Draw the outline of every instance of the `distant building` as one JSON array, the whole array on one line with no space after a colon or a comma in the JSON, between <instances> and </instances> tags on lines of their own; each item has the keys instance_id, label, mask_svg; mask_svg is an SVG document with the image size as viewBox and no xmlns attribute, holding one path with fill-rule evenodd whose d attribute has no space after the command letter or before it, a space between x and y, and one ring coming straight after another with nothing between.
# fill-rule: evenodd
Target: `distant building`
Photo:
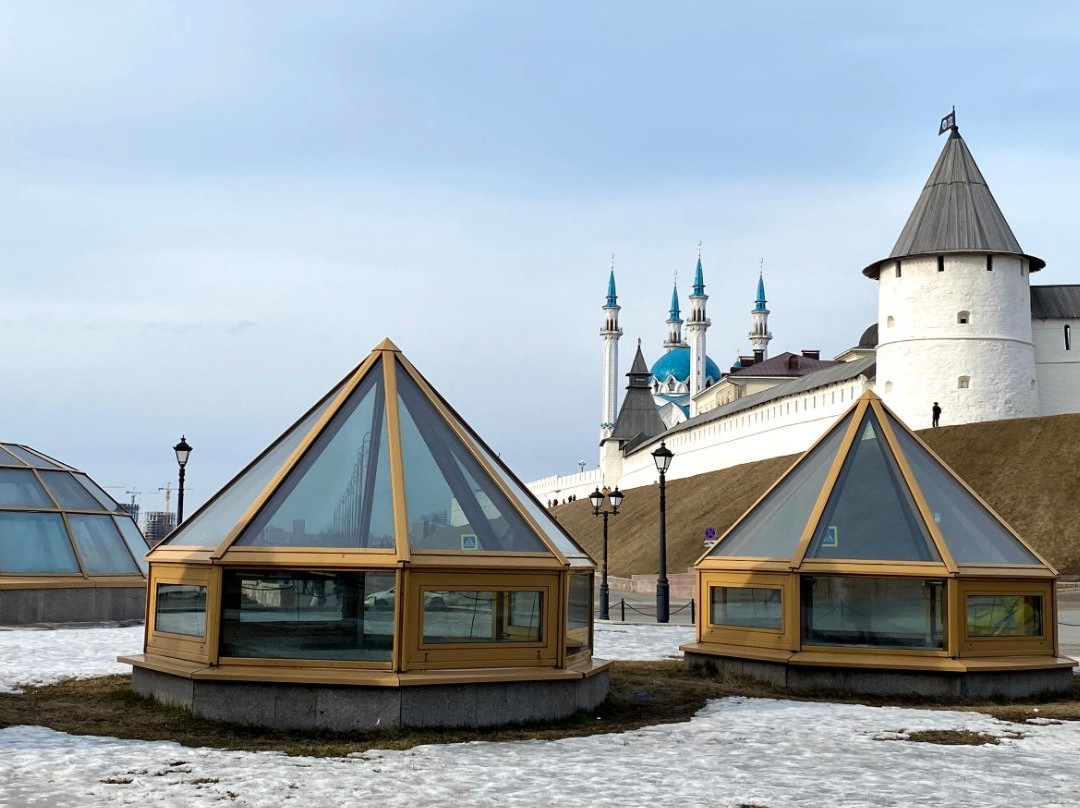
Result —
<instances>
[{"instance_id":1,"label":"distant building","mask_svg":"<svg viewBox=\"0 0 1080 808\"><path fill-rule=\"evenodd\" d=\"M120 509L129 514L133 520L138 524L140 511L140 506L134 503L118 503Z\"/></svg>"},{"instance_id":2,"label":"distant building","mask_svg":"<svg viewBox=\"0 0 1080 808\"><path fill-rule=\"evenodd\" d=\"M145 513L144 534L150 545L154 546L164 539L175 527L175 512L163 512L149 511Z\"/></svg>"}]
</instances>

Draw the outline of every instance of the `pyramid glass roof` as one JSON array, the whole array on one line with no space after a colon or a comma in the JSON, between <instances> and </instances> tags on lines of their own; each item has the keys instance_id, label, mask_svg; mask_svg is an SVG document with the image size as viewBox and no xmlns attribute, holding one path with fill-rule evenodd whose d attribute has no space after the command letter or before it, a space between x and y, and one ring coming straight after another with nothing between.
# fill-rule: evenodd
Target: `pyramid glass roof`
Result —
<instances>
[{"instance_id":1,"label":"pyramid glass roof","mask_svg":"<svg viewBox=\"0 0 1080 808\"><path fill-rule=\"evenodd\" d=\"M158 547L212 550L212 559L258 548L392 552L397 560L418 553L483 553L543 555L567 562L572 558L589 559L586 553L545 514L542 507L388 340L383 343L333 391Z\"/></svg>"},{"instance_id":2,"label":"pyramid glass roof","mask_svg":"<svg viewBox=\"0 0 1080 808\"><path fill-rule=\"evenodd\" d=\"M1006 525L868 390L813 448L802 457L767 494L738 521L704 557L789 560L792 569L818 562L879 562L936 564L953 573L960 567L1018 566L1050 568Z\"/></svg>"},{"instance_id":3,"label":"pyramid glass roof","mask_svg":"<svg viewBox=\"0 0 1080 808\"><path fill-rule=\"evenodd\" d=\"M84 473L24 445L5 443L0 445L0 577L101 576L144 576L147 568L146 556L148 545L128 513Z\"/></svg>"}]
</instances>

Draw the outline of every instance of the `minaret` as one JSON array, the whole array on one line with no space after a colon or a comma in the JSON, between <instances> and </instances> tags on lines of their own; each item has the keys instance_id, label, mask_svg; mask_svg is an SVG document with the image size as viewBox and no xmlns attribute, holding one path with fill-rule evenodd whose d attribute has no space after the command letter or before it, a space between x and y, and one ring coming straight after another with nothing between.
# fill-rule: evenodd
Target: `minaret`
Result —
<instances>
[{"instance_id":1,"label":"minaret","mask_svg":"<svg viewBox=\"0 0 1080 808\"><path fill-rule=\"evenodd\" d=\"M770 313L766 306L767 301L765 295L763 276L759 271L759 280L757 288L757 294L754 307L751 312L752 316L752 327L749 337L751 349L755 354L760 351L763 359L767 357L767 347L772 335L768 328L768 317Z\"/></svg>"},{"instance_id":2,"label":"minaret","mask_svg":"<svg viewBox=\"0 0 1080 808\"><path fill-rule=\"evenodd\" d=\"M690 347L690 375L689 379L690 417L697 415L697 405L693 398L705 388L706 330L712 324L706 315L706 302L708 298L704 290L701 250L699 242L699 254L695 272L693 290L690 296L690 310L686 324L687 335Z\"/></svg>"},{"instance_id":3,"label":"minaret","mask_svg":"<svg viewBox=\"0 0 1080 808\"><path fill-rule=\"evenodd\" d=\"M667 352L677 348L684 348L688 345L683 341L682 334L682 329L683 321L680 316L677 288L677 284L673 287L669 317L667 321L668 329L668 336L663 346Z\"/></svg>"},{"instance_id":4,"label":"minaret","mask_svg":"<svg viewBox=\"0 0 1080 808\"><path fill-rule=\"evenodd\" d=\"M954 111L941 122L939 134L948 133L947 141L889 257L870 264L862 272L879 284L879 312L875 391L896 414L914 429L931 427L933 403L941 404L943 425L1039 416L1040 412L1031 318L1029 274L1043 268L1046 262L1022 250L958 130Z\"/></svg>"},{"instance_id":5,"label":"minaret","mask_svg":"<svg viewBox=\"0 0 1080 808\"><path fill-rule=\"evenodd\" d=\"M616 289L614 274L614 256L613 254L606 301L602 309L604 317L600 334L603 345L603 370L602 415L600 434L601 442L611 434L616 418L618 362L618 341L624 332L619 328L618 315L620 308L617 304Z\"/></svg>"}]
</instances>

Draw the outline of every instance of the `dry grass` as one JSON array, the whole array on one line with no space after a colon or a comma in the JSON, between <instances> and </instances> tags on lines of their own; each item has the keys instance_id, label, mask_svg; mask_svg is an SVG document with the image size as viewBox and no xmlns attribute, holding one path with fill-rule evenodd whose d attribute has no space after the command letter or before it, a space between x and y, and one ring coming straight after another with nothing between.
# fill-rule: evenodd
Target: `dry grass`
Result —
<instances>
[{"instance_id":1,"label":"dry grass","mask_svg":"<svg viewBox=\"0 0 1080 808\"><path fill-rule=\"evenodd\" d=\"M1080 720L1080 685L1056 700L1005 704L959 704L921 699L877 699L835 692L790 694L776 687L744 679L717 679L686 669L679 660L656 662L619 662L614 665L609 699L597 710L579 714L560 722L479 730L406 730L348 734L270 731L199 719L181 709L163 706L130 690L129 676L113 676L63 682L14 695L0 695L0 727L35 724L68 733L148 740L171 740L186 746L257 751L277 750L291 755L342 756L375 748L406 749L422 744L476 741L552 740L562 738L628 731L645 726L687 721L711 699L733 696L810 700L881 705L889 704L928 709L961 709L988 713L1004 720L1022 722L1029 719ZM911 739L945 743L927 736Z\"/></svg>"},{"instance_id":2,"label":"dry grass","mask_svg":"<svg viewBox=\"0 0 1080 808\"><path fill-rule=\"evenodd\" d=\"M881 740L898 740L945 745L968 745L972 746L991 745L996 745L1000 743L1001 738L993 735L967 730L923 730L908 732L904 738L890 738ZM1006 736L1012 739L1020 739L1024 736L1019 733L1013 733Z\"/></svg>"},{"instance_id":3,"label":"dry grass","mask_svg":"<svg viewBox=\"0 0 1080 808\"><path fill-rule=\"evenodd\" d=\"M1080 496L1080 413L1048 417L946 427L917 433L937 453L1016 530L1063 573L1080 574L1080 509L1074 507ZM668 561L671 572L690 568L703 550L703 531L710 526L722 534L798 457L789 455L669 482L667 502ZM655 574L657 561L658 496L654 486L629 490L619 515L609 521L609 561L612 575ZM574 503L555 508L553 514L597 558L600 554L602 531L601 519L592 516L589 502L583 498Z\"/></svg>"}]
</instances>

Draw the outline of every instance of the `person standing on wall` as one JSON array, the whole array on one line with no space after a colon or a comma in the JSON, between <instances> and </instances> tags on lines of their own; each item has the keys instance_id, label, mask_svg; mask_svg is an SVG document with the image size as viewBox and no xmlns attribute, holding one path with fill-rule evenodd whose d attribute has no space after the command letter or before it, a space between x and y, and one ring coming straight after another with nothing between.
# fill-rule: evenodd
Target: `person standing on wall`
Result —
<instances>
[{"instance_id":1,"label":"person standing on wall","mask_svg":"<svg viewBox=\"0 0 1080 808\"><path fill-rule=\"evenodd\" d=\"M935 428L939 427L939 421L942 410L938 402L935 401L932 408L932 427Z\"/></svg>"}]
</instances>

